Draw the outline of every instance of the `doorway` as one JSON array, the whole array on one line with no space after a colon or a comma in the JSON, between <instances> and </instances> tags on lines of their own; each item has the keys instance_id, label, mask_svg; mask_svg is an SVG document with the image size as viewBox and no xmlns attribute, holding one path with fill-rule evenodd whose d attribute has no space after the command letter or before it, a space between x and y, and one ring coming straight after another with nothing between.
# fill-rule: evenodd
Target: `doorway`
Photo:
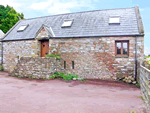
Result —
<instances>
[{"instance_id":1,"label":"doorway","mask_svg":"<svg viewBox=\"0 0 150 113\"><path fill-rule=\"evenodd\" d=\"M41 57L46 57L44 56L49 54L49 41L47 40L43 40L45 41L41 41Z\"/></svg>"}]
</instances>

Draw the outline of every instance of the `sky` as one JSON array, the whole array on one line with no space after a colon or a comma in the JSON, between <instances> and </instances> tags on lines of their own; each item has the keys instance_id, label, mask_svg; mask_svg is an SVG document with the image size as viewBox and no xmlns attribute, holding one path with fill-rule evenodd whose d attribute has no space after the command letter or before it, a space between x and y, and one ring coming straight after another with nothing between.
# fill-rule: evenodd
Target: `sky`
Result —
<instances>
[{"instance_id":1,"label":"sky","mask_svg":"<svg viewBox=\"0 0 150 113\"><path fill-rule=\"evenodd\" d=\"M38 17L45 16L58 14L69 13L85 11L96 10L106 9L119 8L134 7L137 5L139 6L142 19L144 27L145 34L144 41L145 55L146 55L150 54L150 27L149 29L150 23L150 5L150 0L0 0L0 5L8 5L14 8L17 12L25 14L24 15L25 19Z\"/></svg>"}]
</instances>

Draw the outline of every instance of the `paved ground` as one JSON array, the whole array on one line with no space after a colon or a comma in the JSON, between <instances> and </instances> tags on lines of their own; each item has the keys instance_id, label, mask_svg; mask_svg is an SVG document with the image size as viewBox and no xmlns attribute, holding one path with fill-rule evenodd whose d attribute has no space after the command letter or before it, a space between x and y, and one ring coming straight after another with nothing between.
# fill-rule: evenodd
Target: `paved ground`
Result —
<instances>
[{"instance_id":1,"label":"paved ground","mask_svg":"<svg viewBox=\"0 0 150 113\"><path fill-rule=\"evenodd\" d=\"M36 80L22 79L14 77L7 76L7 73L0 73L0 113L127 113L127 111L131 111L134 110L138 113L146 113L146 109L145 105L143 101L139 96L141 95L140 90L141 89L131 86L129 86L123 83L110 82L104 81L90 81L84 82L76 81L66 82L62 80L48 80L50 81Z\"/></svg>"}]
</instances>

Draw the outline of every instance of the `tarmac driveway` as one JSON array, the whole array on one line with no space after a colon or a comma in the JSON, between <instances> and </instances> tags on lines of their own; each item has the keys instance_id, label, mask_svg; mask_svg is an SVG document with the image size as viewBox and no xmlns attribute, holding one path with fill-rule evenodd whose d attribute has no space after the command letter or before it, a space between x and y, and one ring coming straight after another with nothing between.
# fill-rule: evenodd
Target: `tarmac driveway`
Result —
<instances>
[{"instance_id":1,"label":"tarmac driveway","mask_svg":"<svg viewBox=\"0 0 150 113\"><path fill-rule=\"evenodd\" d=\"M133 110L137 112L135 113L146 113L146 108L144 103L142 99L140 98L141 94L140 89L133 86L130 86L123 83L114 82L100 81L93 81L91 80L86 82L74 81L67 82L62 80L32 80L13 77L7 76L7 73L1 72L0 73L0 113L127 113L127 111L131 112Z\"/></svg>"}]
</instances>

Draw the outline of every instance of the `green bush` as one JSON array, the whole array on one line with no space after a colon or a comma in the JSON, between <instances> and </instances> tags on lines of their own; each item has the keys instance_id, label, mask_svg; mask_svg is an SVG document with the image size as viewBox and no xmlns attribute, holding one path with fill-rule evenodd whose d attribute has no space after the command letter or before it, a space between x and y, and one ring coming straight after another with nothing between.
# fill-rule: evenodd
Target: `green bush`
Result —
<instances>
[{"instance_id":1,"label":"green bush","mask_svg":"<svg viewBox=\"0 0 150 113\"><path fill-rule=\"evenodd\" d=\"M59 74L57 75L61 74L58 72L54 72L54 74Z\"/></svg>"},{"instance_id":2,"label":"green bush","mask_svg":"<svg viewBox=\"0 0 150 113\"><path fill-rule=\"evenodd\" d=\"M61 59L61 57L60 56L56 56L56 59Z\"/></svg>"},{"instance_id":3,"label":"green bush","mask_svg":"<svg viewBox=\"0 0 150 113\"><path fill-rule=\"evenodd\" d=\"M15 77L18 77L20 75L15 75Z\"/></svg>"},{"instance_id":4,"label":"green bush","mask_svg":"<svg viewBox=\"0 0 150 113\"><path fill-rule=\"evenodd\" d=\"M4 71L3 65L2 67L1 65L0 71Z\"/></svg>"},{"instance_id":5,"label":"green bush","mask_svg":"<svg viewBox=\"0 0 150 113\"><path fill-rule=\"evenodd\" d=\"M78 78L78 76L69 74L70 75L65 75L64 73L54 72L54 74L49 78L53 79L58 78L63 78L65 80L73 80L73 78Z\"/></svg>"},{"instance_id":6,"label":"green bush","mask_svg":"<svg viewBox=\"0 0 150 113\"><path fill-rule=\"evenodd\" d=\"M140 87L140 84L137 83L136 86Z\"/></svg>"},{"instance_id":7,"label":"green bush","mask_svg":"<svg viewBox=\"0 0 150 113\"><path fill-rule=\"evenodd\" d=\"M87 80L83 79L80 79L80 81L84 81L83 82Z\"/></svg>"},{"instance_id":8,"label":"green bush","mask_svg":"<svg viewBox=\"0 0 150 113\"><path fill-rule=\"evenodd\" d=\"M51 54L47 55L44 57L55 57L55 55Z\"/></svg>"},{"instance_id":9,"label":"green bush","mask_svg":"<svg viewBox=\"0 0 150 113\"><path fill-rule=\"evenodd\" d=\"M50 54L45 56L46 57L56 57L56 59L61 59L60 55L56 54L57 55Z\"/></svg>"}]
</instances>

